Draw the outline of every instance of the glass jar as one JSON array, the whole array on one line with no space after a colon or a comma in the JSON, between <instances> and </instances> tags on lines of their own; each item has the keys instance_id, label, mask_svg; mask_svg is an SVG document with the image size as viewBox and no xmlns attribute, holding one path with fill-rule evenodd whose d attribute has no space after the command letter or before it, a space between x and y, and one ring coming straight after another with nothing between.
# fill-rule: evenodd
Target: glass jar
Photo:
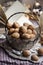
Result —
<instances>
[{"instance_id":1,"label":"glass jar","mask_svg":"<svg viewBox=\"0 0 43 65\"><path fill-rule=\"evenodd\" d=\"M31 19L29 19L28 17L33 17L33 13L17 12L17 13L12 14L11 16L8 18L8 20L6 21L6 24L5 24L5 33L6 33L6 39L9 42L8 44L14 49L19 50L20 51L25 49L31 49L34 46L34 44L36 44L37 41L38 41L38 39L40 38L40 26L37 19L36 20L31 20ZM18 38L17 40L16 38L13 38L8 33L9 31L7 27L7 23L9 22L10 19L13 19L14 17L18 17L19 16L19 18L16 18L16 20L14 22L17 21L21 16L26 16L28 19L29 20L28 23L29 24L29 21L33 24L37 33L37 35L35 36L35 38L32 39L23 39L23 38ZM20 25L22 26L21 23L23 24L22 21L20 22L19 20ZM23 23L26 23L27 21ZM4 21L1 19L2 21ZM28 17L27 16L28 16ZM22 17L23 18L23 17Z\"/></svg>"}]
</instances>

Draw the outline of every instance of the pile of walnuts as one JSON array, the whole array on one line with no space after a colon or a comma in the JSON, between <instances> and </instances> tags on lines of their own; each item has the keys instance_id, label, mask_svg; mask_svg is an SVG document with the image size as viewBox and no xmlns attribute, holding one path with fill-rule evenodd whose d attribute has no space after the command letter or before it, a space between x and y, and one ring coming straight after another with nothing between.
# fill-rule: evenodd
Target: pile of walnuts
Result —
<instances>
[{"instance_id":1,"label":"pile of walnuts","mask_svg":"<svg viewBox=\"0 0 43 65\"><path fill-rule=\"evenodd\" d=\"M10 23L7 23L8 32L8 36L9 35L12 37L17 39L18 38L27 39L31 39L35 38L37 33L34 27L31 25L27 23L24 23L23 26L21 26L16 22L14 22L12 26Z\"/></svg>"}]
</instances>

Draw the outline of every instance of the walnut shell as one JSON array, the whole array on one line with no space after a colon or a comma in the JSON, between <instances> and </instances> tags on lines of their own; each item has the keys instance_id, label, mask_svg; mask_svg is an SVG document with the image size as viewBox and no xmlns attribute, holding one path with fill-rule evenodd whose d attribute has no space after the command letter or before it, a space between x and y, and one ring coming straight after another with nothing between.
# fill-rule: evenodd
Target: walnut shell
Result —
<instances>
[{"instance_id":1,"label":"walnut shell","mask_svg":"<svg viewBox=\"0 0 43 65\"><path fill-rule=\"evenodd\" d=\"M19 31L22 33L26 33L27 31L27 27L25 26L21 26Z\"/></svg>"},{"instance_id":2,"label":"walnut shell","mask_svg":"<svg viewBox=\"0 0 43 65\"><path fill-rule=\"evenodd\" d=\"M17 38L15 39L20 38L20 34L16 32L15 31L12 35L11 33L11 37L15 38Z\"/></svg>"},{"instance_id":3,"label":"walnut shell","mask_svg":"<svg viewBox=\"0 0 43 65\"><path fill-rule=\"evenodd\" d=\"M10 28L9 30L9 34L12 34L14 32L14 28Z\"/></svg>"},{"instance_id":4,"label":"walnut shell","mask_svg":"<svg viewBox=\"0 0 43 65\"><path fill-rule=\"evenodd\" d=\"M33 39L37 36L34 34L32 34L30 35L31 39Z\"/></svg>"},{"instance_id":5,"label":"walnut shell","mask_svg":"<svg viewBox=\"0 0 43 65\"><path fill-rule=\"evenodd\" d=\"M16 22L14 22L13 25L14 28L19 28L21 26Z\"/></svg>"},{"instance_id":6,"label":"walnut shell","mask_svg":"<svg viewBox=\"0 0 43 65\"><path fill-rule=\"evenodd\" d=\"M28 29L34 30L34 28L31 24L30 26L29 24Z\"/></svg>"},{"instance_id":7,"label":"walnut shell","mask_svg":"<svg viewBox=\"0 0 43 65\"><path fill-rule=\"evenodd\" d=\"M23 56L27 57L30 56L30 51L29 50L25 50L22 52Z\"/></svg>"},{"instance_id":8,"label":"walnut shell","mask_svg":"<svg viewBox=\"0 0 43 65\"><path fill-rule=\"evenodd\" d=\"M31 38L29 34L25 33L23 35L22 33L22 38L26 39L30 39Z\"/></svg>"},{"instance_id":9,"label":"walnut shell","mask_svg":"<svg viewBox=\"0 0 43 65\"><path fill-rule=\"evenodd\" d=\"M43 56L43 48L39 48L38 51L38 55Z\"/></svg>"},{"instance_id":10,"label":"walnut shell","mask_svg":"<svg viewBox=\"0 0 43 65\"><path fill-rule=\"evenodd\" d=\"M7 26L8 29L12 28L12 23L11 25L8 21Z\"/></svg>"},{"instance_id":11,"label":"walnut shell","mask_svg":"<svg viewBox=\"0 0 43 65\"><path fill-rule=\"evenodd\" d=\"M19 28L14 28L14 32L19 32Z\"/></svg>"},{"instance_id":12,"label":"walnut shell","mask_svg":"<svg viewBox=\"0 0 43 65\"><path fill-rule=\"evenodd\" d=\"M30 29L28 29L27 32L28 34L32 34L32 30Z\"/></svg>"},{"instance_id":13,"label":"walnut shell","mask_svg":"<svg viewBox=\"0 0 43 65\"><path fill-rule=\"evenodd\" d=\"M39 57L36 55L32 55L31 58L31 60L36 61L38 61Z\"/></svg>"}]
</instances>

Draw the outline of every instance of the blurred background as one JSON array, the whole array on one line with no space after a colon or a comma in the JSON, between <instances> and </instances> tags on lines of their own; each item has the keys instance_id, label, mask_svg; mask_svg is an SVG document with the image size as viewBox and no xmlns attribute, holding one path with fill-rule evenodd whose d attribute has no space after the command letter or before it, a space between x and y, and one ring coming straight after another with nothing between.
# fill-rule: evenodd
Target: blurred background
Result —
<instances>
[{"instance_id":1,"label":"blurred background","mask_svg":"<svg viewBox=\"0 0 43 65\"><path fill-rule=\"evenodd\" d=\"M34 2L37 1L43 6L43 0L18 0L19 1L23 3L23 4L26 3L24 4L29 4L33 5ZM0 0L0 4L2 4L4 6L9 6L15 1L17 0L14 0Z\"/></svg>"},{"instance_id":2,"label":"blurred background","mask_svg":"<svg viewBox=\"0 0 43 65\"><path fill-rule=\"evenodd\" d=\"M27 3L32 2L33 4L33 1L39 1L43 7L43 0L18 0L24 3L25 1ZM6 2L13 1L17 1L15 0L0 0L0 4L2 4Z\"/></svg>"},{"instance_id":3,"label":"blurred background","mask_svg":"<svg viewBox=\"0 0 43 65\"><path fill-rule=\"evenodd\" d=\"M0 0L0 5L2 5L4 11L6 12L7 9L16 1L18 1L16 0ZM19 1L24 5L27 5L25 6L30 5L31 5L31 8L35 2L38 1L42 7L42 11L43 9L43 0L18 0ZM41 20L43 19L41 16L42 19ZM1 25L1 24L0 23L0 25Z\"/></svg>"}]
</instances>

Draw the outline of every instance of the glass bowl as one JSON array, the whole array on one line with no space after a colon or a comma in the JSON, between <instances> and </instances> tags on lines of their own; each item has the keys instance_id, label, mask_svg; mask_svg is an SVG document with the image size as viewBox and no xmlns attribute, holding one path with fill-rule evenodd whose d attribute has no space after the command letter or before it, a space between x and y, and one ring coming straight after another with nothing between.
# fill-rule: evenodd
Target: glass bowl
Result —
<instances>
[{"instance_id":1,"label":"glass bowl","mask_svg":"<svg viewBox=\"0 0 43 65\"><path fill-rule=\"evenodd\" d=\"M17 40L16 38L13 38L8 34L8 29L7 26L5 27L5 31L6 31L6 39L7 39L7 41L10 42L8 43L13 49L21 51L25 49L31 49L34 46L34 44L36 44L38 40L40 38L40 25L39 25L37 17L36 18L35 20L34 17L37 16L34 14L33 13L18 12L11 15L10 17L8 18L8 20L6 21L6 26L10 19L12 18L13 19L15 16L16 20L13 22L18 21L18 20L21 16L24 16L28 18L29 21L34 25L35 29L37 31L37 35L35 36L35 38L32 39L23 39L23 38L18 38ZM33 17L33 19L30 18ZM17 19L16 17L18 17ZM34 15L34 17L33 16ZM22 26L22 25L20 24ZM19 17L18 17L19 16ZM13 18L12 17L13 17ZM28 18L29 17L29 18ZM21 23L21 22L20 22ZM24 22L25 23L25 22ZM28 22L29 23L29 22ZM23 24L23 23L22 23Z\"/></svg>"}]
</instances>

